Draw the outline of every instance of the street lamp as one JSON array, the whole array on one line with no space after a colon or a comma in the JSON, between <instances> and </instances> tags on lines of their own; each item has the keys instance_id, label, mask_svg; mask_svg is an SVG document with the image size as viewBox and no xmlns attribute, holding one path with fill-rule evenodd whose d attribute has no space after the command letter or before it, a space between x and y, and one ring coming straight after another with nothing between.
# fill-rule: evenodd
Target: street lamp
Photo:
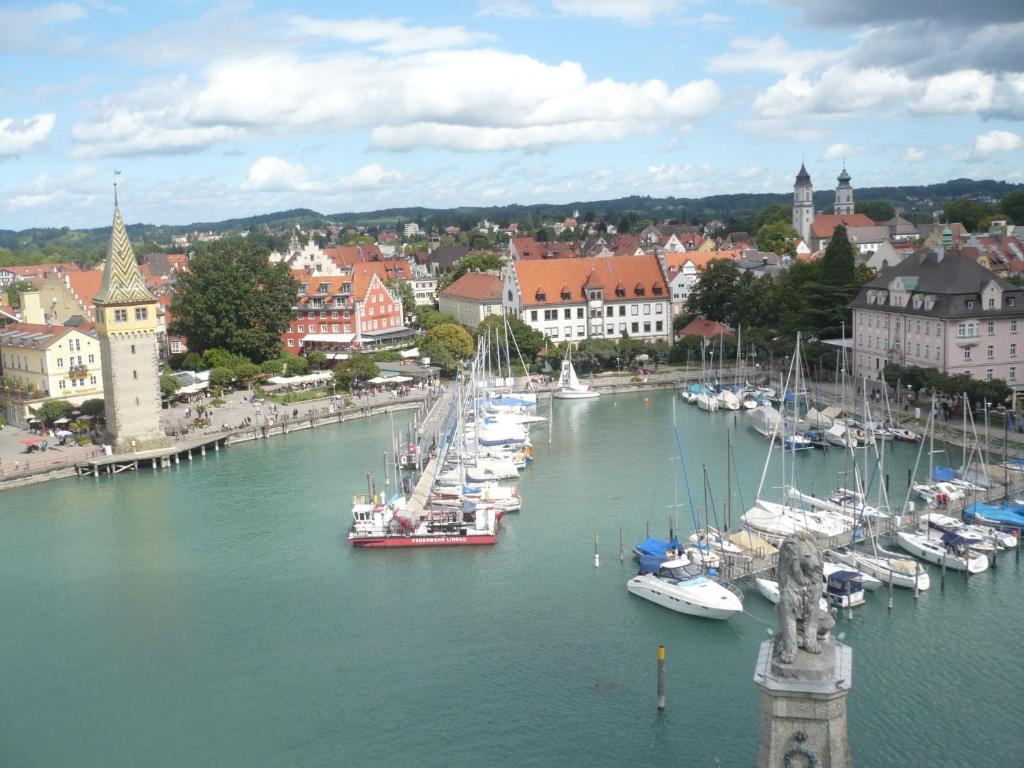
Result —
<instances>
[{"instance_id":1,"label":"street lamp","mask_svg":"<svg viewBox=\"0 0 1024 768\"><path fill-rule=\"evenodd\" d=\"M620 361L620 357L618 356L616 357L617 373L621 375Z\"/></svg>"}]
</instances>

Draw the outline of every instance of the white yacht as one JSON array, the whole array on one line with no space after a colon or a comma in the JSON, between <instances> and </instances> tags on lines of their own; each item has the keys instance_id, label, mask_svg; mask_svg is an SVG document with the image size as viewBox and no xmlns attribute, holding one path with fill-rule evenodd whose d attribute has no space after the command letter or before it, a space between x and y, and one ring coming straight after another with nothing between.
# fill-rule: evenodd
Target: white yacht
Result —
<instances>
[{"instance_id":1,"label":"white yacht","mask_svg":"<svg viewBox=\"0 0 1024 768\"><path fill-rule=\"evenodd\" d=\"M563 359L559 379L553 394L555 399L589 399L598 397L600 393L578 379L571 361L571 355Z\"/></svg>"},{"instance_id":2,"label":"white yacht","mask_svg":"<svg viewBox=\"0 0 1024 768\"><path fill-rule=\"evenodd\" d=\"M855 567L862 572L876 578L884 584L892 581L893 586L910 589L927 590L930 586L929 574L923 566L911 558L878 547L874 554L864 553L846 547L830 551L829 557L838 562Z\"/></svg>"},{"instance_id":3,"label":"white yacht","mask_svg":"<svg viewBox=\"0 0 1024 768\"><path fill-rule=\"evenodd\" d=\"M677 612L689 615L724 620L743 611L741 593L707 577L699 567L682 558L663 563L657 573L640 574L627 581L627 589L630 593Z\"/></svg>"},{"instance_id":4,"label":"white yacht","mask_svg":"<svg viewBox=\"0 0 1024 768\"><path fill-rule=\"evenodd\" d=\"M966 538L954 533L945 533L940 537L905 531L897 531L896 536L897 542L901 548L918 558L937 565L945 564L946 568L971 573L981 573L989 568L989 560L985 555L974 552L970 547L979 540Z\"/></svg>"}]
</instances>

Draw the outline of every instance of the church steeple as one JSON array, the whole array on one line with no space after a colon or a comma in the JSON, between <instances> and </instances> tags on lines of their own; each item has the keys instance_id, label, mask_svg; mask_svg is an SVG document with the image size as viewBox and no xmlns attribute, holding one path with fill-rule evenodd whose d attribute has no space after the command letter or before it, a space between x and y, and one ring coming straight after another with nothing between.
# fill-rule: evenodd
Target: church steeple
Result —
<instances>
[{"instance_id":1,"label":"church steeple","mask_svg":"<svg viewBox=\"0 0 1024 768\"><path fill-rule=\"evenodd\" d=\"M813 201L813 188L810 175L802 161L800 170L796 177L794 185L794 194L792 210L792 227L798 233L805 243L810 244L811 229L814 216Z\"/></svg>"},{"instance_id":2,"label":"church steeple","mask_svg":"<svg viewBox=\"0 0 1024 768\"><path fill-rule=\"evenodd\" d=\"M851 177L847 171L844 163L841 173L837 178L838 183L835 195L834 212L839 215L852 215L855 211L855 207L853 193L853 189L850 183Z\"/></svg>"},{"instance_id":3,"label":"church steeple","mask_svg":"<svg viewBox=\"0 0 1024 768\"><path fill-rule=\"evenodd\" d=\"M114 216L111 239L108 249L101 286L94 299L94 303L102 304L152 302L155 298L148 288L136 262L135 256L118 207L115 200Z\"/></svg>"}]
</instances>

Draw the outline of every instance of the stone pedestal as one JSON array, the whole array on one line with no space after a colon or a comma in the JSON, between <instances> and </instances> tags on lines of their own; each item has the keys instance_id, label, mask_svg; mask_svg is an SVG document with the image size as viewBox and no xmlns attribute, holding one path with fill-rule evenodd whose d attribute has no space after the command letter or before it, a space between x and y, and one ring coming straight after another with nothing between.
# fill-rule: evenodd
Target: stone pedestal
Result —
<instances>
[{"instance_id":1,"label":"stone pedestal","mask_svg":"<svg viewBox=\"0 0 1024 768\"><path fill-rule=\"evenodd\" d=\"M761 693L761 716L758 761L759 768L851 768L853 764L848 743L846 697L852 685L852 650L829 637L823 643L820 655L799 650L793 664L781 664L773 652L773 640L767 640L761 644L754 677Z\"/></svg>"}]
</instances>

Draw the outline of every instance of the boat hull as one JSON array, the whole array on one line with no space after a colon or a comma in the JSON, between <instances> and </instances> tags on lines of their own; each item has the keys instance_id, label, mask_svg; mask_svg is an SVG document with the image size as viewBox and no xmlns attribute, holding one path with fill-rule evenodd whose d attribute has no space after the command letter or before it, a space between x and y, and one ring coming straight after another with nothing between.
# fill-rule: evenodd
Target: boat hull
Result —
<instances>
[{"instance_id":1,"label":"boat hull","mask_svg":"<svg viewBox=\"0 0 1024 768\"><path fill-rule=\"evenodd\" d=\"M592 390L584 391L555 390L552 396L556 399L567 400L576 400L591 399L599 397L600 393Z\"/></svg>"},{"instance_id":2,"label":"boat hull","mask_svg":"<svg viewBox=\"0 0 1024 768\"><path fill-rule=\"evenodd\" d=\"M695 599L688 588L679 588L661 581L651 575L634 576L627 584L627 590L632 594L675 612L709 619L724 620L742 611L742 604L738 598L723 587L712 582L707 583L710 600Z\"/></svg>"},{"instance_id":3,"label":"boat hull","mask_svg":"<svg viewBox=\"0 0 1024 768\"><path fill-rule=\"evenodd\" d=\"M899 531L896 535L896 540L900 547L909 553L927 562L937 565L942 565L944 559L946 568L953 570L964 571L975 574L986 571L989 566L988 558L982 555L977 555L965 558L951 553L945 552L940 547L928 544L928 540L926 536Z\"/></svg>"},{"instance_id":4,"label":"boat hull","mask_svg":"<svg viewBox=\"0 0 1024 768\"><path fill-rule=\"evenodd\" d=\"M354 547L369 548L424 547L489 545L496 544L497 534L464 535L460 534L427 534L425 535L408 535L349 537L350 542Z\"/></svg>"}]
</instances>

